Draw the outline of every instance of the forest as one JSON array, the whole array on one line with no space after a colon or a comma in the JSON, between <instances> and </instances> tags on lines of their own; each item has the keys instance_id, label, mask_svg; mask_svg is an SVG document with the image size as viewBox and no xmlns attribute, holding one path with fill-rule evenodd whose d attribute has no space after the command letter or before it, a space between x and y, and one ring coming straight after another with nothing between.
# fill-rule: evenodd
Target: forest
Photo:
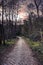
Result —
<instances>
[{"instance_id":1,"label":"forest","mask_svg":"<svg viewBox=\"0 0 43 65\"><path fill-rule=\"evenodd\" d=\"M26 41L32 50L33 54L34 52L33 56L37 57L38 61L39 63L40 61L39 65L43 65L43 0L30 0L32 1L28 0L0 0L0 59L1 57L2 56L3 59L3 56L1 55L5 54L6 52L5 50L5 52L1 54L1 52L3 52L8 46L9 48L7 49L11 49L10 48L9 46L10 44L12 49L12 45L16 45L16 41L18 41L19 37L20 37L25 40L26 40ZM6 64L1 64L2 61L0 61L0 65L8 65ZM20 65L20 64L14 64L16 65ZM22 63L21 65L24 65Z\"/></svg>"}]
</instances>

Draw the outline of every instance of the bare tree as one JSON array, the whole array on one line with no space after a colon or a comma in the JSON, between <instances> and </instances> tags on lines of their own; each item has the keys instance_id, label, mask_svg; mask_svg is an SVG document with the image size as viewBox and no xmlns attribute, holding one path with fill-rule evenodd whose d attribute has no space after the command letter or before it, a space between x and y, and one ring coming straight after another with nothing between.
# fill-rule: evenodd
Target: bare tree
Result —
<instances>
[{"instance_id":1,"label":"bare tree","mask_svg":"<svg viewBox=\"0 0 43 65\"><path fill-rule=\"evenodd\" d=\"M38 30L40 30L41 36L41 40L42 38L42 31L40 27L39 26L40 26L39 22L40 24L39 17L39 8L41 4L42 0L34 0L35 6L36 4L37 13L38 17L37 22L38 25L37 24L38 28L37 26Z\"/></svg>"},{"instance_id":2,"label":"bare tree","mask_svg":"<svg viewBox=\"0 0 43 65\"><path fill-rule=\"evenodd\" d=\"M37 14L39 18L39 7L41 3L41 0L34 0L35 5L37 10Z\"/></svg>"}]
</instances>

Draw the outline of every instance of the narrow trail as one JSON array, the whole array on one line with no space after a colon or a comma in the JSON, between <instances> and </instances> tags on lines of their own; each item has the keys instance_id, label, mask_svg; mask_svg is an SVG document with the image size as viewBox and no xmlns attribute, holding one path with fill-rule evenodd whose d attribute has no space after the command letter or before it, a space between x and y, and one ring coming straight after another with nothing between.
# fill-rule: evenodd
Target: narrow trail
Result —
<instances>
[{"instance_id":1,"label":"narrow trail","mask_svg":"<svg viewBox=\"0 0 43 65\"><path fill-rule=\"evenodd\" d=\"M32 56L32 52L26 43L25 40L20 37L19 38L19 39L14 48L9 54L5 56L4 61L2 64L3 65L38 65L36 61Z\"/></svg>"}]
</instances>

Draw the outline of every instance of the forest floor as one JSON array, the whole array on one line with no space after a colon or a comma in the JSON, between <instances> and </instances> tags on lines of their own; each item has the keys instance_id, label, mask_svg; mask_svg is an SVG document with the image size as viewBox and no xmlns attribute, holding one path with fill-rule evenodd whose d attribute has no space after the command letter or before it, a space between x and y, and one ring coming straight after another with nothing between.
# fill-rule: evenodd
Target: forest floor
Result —
<instances>
[{"instance_id":1,"label":"forest floor","mask_svg":"<svg viewBox=\"0 0 43 65\"><path fill-rule=\"evenodd\" d=\"M34 54L33 53L33 57L37 58L37 59L39 63L39 65L43 65L43 41L34 41L28 38L25 38L24 36L24 38L27 42L29 46Z\"/></svg>"},{"instance_id":2,"label":"forest floor","mask_svg":"<svg viewBox=\"0 0 43 65\"><path fill-rule=\"evenodd\" d=\"M9 46L6 50L5 48L4 51L0 52L0 65L39 65L36 59L36 58L33 57L33 53L26 41L21 37L19 37L19 38L15 45L13 45Z\"/></svg>"}]
</instances>

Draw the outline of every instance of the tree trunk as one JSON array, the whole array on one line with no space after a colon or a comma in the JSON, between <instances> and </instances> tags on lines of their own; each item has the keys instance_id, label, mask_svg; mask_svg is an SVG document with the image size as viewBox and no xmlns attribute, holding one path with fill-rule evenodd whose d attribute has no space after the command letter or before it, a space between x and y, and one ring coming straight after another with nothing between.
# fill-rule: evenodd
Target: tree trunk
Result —
<instances>
[{"instance_id":1,"label":"tree trunk","mask_svg":"<svg viewBox=\"0 0 43 65\"><path fill-rule=\"evenodd\" d=\"M43 37L41 27L40 29L41 41L43 41Z\"/></svg>"},{"instance_id":2,"label":"tree trunk","mask_svg":"<svg viewBox=\"0 0 43 65\"><path fill-rule=\"evenodd\" d=\"M2 40L0 36L0 46L2 44Z\"/></svg>"},{"instance_id":3,"label":"tree trunk","mask_svg":"<svg viewBox=\"0 0 43 65\"><path fill-rule=\"evenodd\" d=\"M4 21L3 22L4 16L3 17L4 11L4 4L3 0L2 1L2 30L3 42L4 46L5 44L5 38L4 27L3 23Z\"/></svg>"},{"instance_id":4,"label":"tree trunk","mask_svg":"<svg viewBox=\"0 0 43 65\"><path fill-rule=\"evenodd\" d=\"M37 13L39 19L39 8L37 6Z\"/></svg>"}]
</instances>

